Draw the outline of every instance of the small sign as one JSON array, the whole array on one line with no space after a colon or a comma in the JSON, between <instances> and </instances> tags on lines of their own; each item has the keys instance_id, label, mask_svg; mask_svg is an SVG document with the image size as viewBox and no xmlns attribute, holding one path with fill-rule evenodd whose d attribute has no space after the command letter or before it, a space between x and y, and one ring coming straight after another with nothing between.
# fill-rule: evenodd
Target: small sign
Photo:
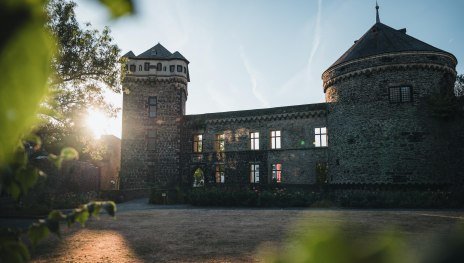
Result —
<instances>
[{"instance_id":1,"label":"small sign","mask_svg":"<svg viewBox=\"0 0 464 263\"><path fill-rule=\"evenodd\" d=\"M162 197L166 197L166 193L162 193Z\"/></svg>"}]
</instances>

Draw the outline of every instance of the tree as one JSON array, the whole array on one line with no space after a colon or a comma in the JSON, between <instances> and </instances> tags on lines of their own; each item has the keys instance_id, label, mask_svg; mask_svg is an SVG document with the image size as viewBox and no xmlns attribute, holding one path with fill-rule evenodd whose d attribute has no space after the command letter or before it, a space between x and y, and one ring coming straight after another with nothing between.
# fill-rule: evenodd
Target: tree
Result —
<instances>
[{"instance_id":1,"label":"tree","mask_svg":"<svg viewBox=\"0 0 464 263\"><path fill-rule=\"evenodd\" d=\"M50 95L49 83L56 79L56 74L52 75L52 70L60 58L55 52L59 43L48 30L44 12L48 0L31 1L27 0L6 0L0 2L0 22L5 26L0 32L0 98L0 126L3 130L0 134L0 191L8 193L17 200L20 195L25 195L34 185L39 175L38 169L27 160L28 154L32 149L28 146L40 147L40 139L29 134L41 123L38 114L47 112L43 107L46 97ZM50 233L59 234L59 221L65 221L69 225L75 222L83 223L92 215L97 215L100 209L105 209L110 215L114 215L115 205L111 202L91 202L67 214L56 211L52 211L47 218L34 223L26 232L33 245ZM11 229L0 229L0 262L27 262L30 257L28 249L22 241L21 236L24 231ZM120 16L132 12L132 2L128 0L111 1L107 0L99 0L112 11L113 16ZM60 155L52 158L58 163L65 159L77 157L75 150L67 148L62 150ZM33 144L23 143L32 140Z\"/></svg>"},{"instance_id":2,"label":"tree","mask_svg":"<svg viewBox=\"0 0 464 263\"><path fill-rule=\"evenodd\" d=\"M89 23L81 27L77 21L74 10L77 5L72 1L64 1L52 0L47 6L48 20L46 24L48 28L57 41L57 51L51 61L53 75L49 79L51 94L47 103L47 108L52 109L53 114L43 115L46 121L42 124L39 134L43 141L45 149L56 154L63 146L72 146L80 152L90 152L92 156L97 156L101 148L89 139L90 133L84 128L85 124L83 123L89 107L98 108L113 118L119 110L105 100L104 95L106 89L115 92L120 92L120 82L119 67L120 49L114 44L108 28L104 28L102 32L92 29Z\"/></svg>"},{"instance_id":3,"label":"tree","mask_svg":"<svg viewBox=\"0 0 464 263\"><path fill-rule=\"evenodd\" d=\"M463 97L464 95L464 74L460 74L462 75L457 75L455 84L454 89L455 95L458 97Z\"/></svg>"}]
</instances>

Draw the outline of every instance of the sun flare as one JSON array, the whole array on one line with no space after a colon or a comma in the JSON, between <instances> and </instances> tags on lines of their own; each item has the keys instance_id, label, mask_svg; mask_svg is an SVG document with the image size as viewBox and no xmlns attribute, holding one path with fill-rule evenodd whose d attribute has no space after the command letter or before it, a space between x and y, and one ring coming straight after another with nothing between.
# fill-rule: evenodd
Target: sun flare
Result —
<instances>
[{"instance_id":1,"label":"sun flare","mask_svg":"<svg viewBox=\"0 0 464 263\"><path fill-rule=\"evenodd\" d=\"M92 132L94 137L97 139L101 138L102 135L113 134L117 136L118 134L118 130L117 119L108 117L101 111L97 109L88 109L88 113L85 122L88 129Z\"/></svg>"}]
</instances>

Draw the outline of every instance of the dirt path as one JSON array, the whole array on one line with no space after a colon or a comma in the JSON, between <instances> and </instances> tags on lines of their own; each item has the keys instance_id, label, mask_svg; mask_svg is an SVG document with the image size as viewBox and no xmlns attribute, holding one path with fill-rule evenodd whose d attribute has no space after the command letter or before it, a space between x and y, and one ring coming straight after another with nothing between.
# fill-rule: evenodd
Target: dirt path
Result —
<instances>
[{"instance_id":1,"label":"dirt path","mask_svg":"<svg viewBox=\"0 0 464 263\"><path fill-rule=\"evenodd\" d=\"M412 242L423 240L425 235L434 231L450 229L456 222L464 222L464 212L440 211L348 210L310 209L231 209L193 208L185 206L160 207L145 205L143 199L132 203L120 205L116 220L103 216L98 220L92 220L84 230L78 227L69 230L65 230L61 241L53 237L42 243L36 250L34 262L249 262L256 261L257 252L261 247L282 242L290 231L295 231L296 222L310 222L311 227L319 227L326 223L345 222L346 230L350 231L351 226L362 226L364 233L357 232L356 235L361 237L366 233L376 233L393 224Z\"/></svg>"}]
</instances>

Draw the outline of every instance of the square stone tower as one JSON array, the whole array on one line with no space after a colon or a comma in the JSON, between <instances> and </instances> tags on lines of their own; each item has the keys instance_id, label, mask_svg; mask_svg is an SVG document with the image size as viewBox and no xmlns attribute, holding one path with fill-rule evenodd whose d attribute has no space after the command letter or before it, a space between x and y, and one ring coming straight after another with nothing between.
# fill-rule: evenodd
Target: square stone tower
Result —
<instances>
[{"instance_id":1,"label":"square stone tower","mask_svg":"<svg viewBox=\"0 0 464 263\"><path fill-rule=\"evenodd\" d=\"M180 177L179 161L180 151L180 128L185 111L185 106L188 92L187 87L189 80L188 61L178 52L171 53L159 43L153 47L137 56L132 51L123 56L126 60L125 69L126 74L123 83L123 109L122 144L120 182L120 187L122 191L147 189L154 187L168 189L178 184Z\"/></svg>"}]
</instances>

